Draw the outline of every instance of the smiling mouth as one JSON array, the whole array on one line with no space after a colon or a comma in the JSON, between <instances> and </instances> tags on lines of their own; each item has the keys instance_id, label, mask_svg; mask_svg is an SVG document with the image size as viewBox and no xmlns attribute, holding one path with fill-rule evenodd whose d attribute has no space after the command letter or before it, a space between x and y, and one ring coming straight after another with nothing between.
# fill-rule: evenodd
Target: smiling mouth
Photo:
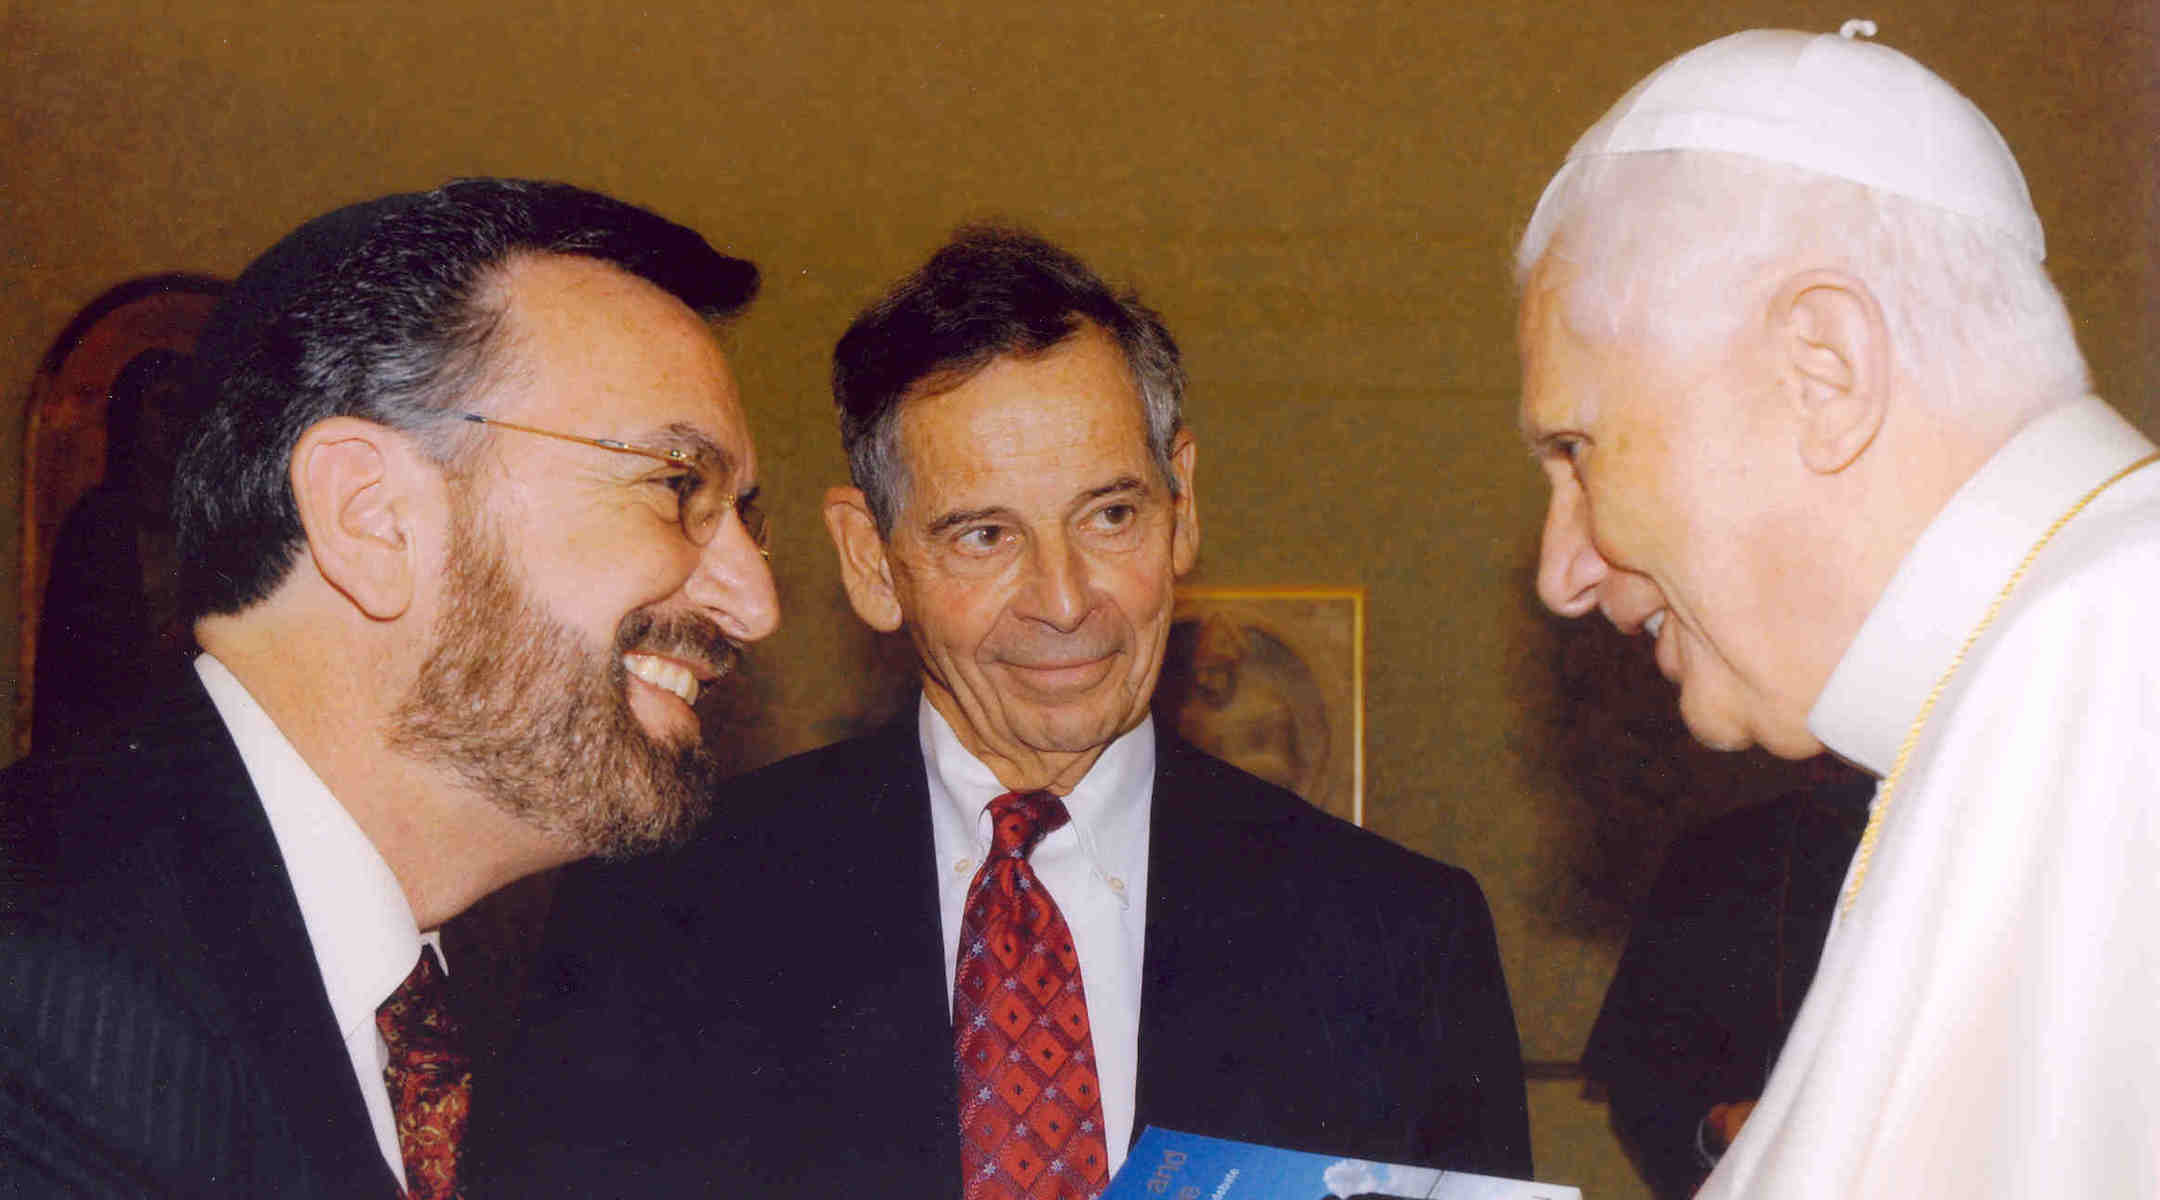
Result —
<instances>
[{"instance_id":1,"label":"smiling mouth","mask_svg":"<svg viewBox=\"0 0 2160 1200\"><path fill-rule=\"evenodd\" d=\"M1080 659L1062 662L1042 663L1013 662L1008 664L1017 670L1031 675L1050 676L1061 676L1085 672L1107 661L1109 655L1099 657Z\"/></svg>"},{"instance_id":2,"label":"smiling mouth","mask_svg":"<svg viewBox=\"0 0 2160 1200\"><path fill-rule=\"evenodd\" d=\"M700 692L700 682L689 667L675 660L649 655L632 653L623 655L621 660L627 672L645 682L676 696L687 705L694 705Z\"/></svg>"},{"instance_id":3,"label":"smiling mouth","mask_svg":"<svg viewBox=\"0 0 2160 1200\"><path fill-rule=\"evenodd\" d=\"M1016 673L1020 681L1030 688L1055 692L1092 686L1108 668L1115 655L1107 653L1099 656L1040 662L1006 660L1005 665Z\"/></svg>"},{"instance_id":4,"label":"smiling mouth","mask_svg":"<svg viewBox=\"0 0 2160 1200\"><path fill-rule=\"evenodd\" d=\"M1091 666L1111 656L1107 653L1056 661L1027 661L1007 659L1008 664L1021 670L1047 672L1067 671Z\"/></svg>"}]
</instances>

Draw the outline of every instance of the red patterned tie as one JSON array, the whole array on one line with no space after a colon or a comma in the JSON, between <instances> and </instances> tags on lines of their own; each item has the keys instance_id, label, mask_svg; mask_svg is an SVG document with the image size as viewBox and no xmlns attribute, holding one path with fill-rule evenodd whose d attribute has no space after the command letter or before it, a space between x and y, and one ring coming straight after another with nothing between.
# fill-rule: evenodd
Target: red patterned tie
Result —
<instances>
[{"instance_id":1,"label":"red patterned tie","mask_svg":"<svg viewBox=\"0 0 2160 1200\"><path fill-rule=\"evenodd\" d=\"M390 1053L384 1074L394 1112L407 1183L407 1195L415 1200L448 1200L458 1195L458 1152L469 1114L472 1076L459 1025L449 1009L447 980L432 946L423 946L414 969L378 1010L377 1023Z\"/></svg>"},{"instance_id":2,"label":"red patterned tie","mask_svg":"<svg viewBox=\"0 0 2160 1200\"><path fill-rule=\"evenodd\" d=\"M1108 1182L1104 1120L1084 991L1070 928L1026 858L1041 838L1070 820L1063 802L1050 792L1008 793L992 801L993 846L968 891L960 933L954 1004L955 1047L960 1086L961 1153L966 1200L1093 1200Z\"/></svg>"}]
</instances>

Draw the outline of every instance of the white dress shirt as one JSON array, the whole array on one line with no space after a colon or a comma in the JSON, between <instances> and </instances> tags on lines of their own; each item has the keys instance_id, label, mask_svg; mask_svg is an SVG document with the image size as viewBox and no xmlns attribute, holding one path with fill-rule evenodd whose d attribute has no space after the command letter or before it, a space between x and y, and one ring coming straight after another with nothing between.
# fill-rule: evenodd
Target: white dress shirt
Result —
<instances>
[{"instance_id":1,"label":"white dress shirt","mask_svg":"<svg viewBox=\"0 0 2160 1200\"><path fill-rule=\"evenodd\" d=\"M376 1025L376 1011L412 970L424 943L439 946L436 933L422 935L396 877L363 832L236 677L213 657L205 653L194 662L199 676L235 742L267 816L285 864L335 1019L341 1033L382 1154L403 1187L405 1179L393 1112L383 1072L389 1053Z\"/></svg>"},{"instance_id":2,"label":"white dress shirt","mask_svg":"<svg viewBox=\"0 0 2160 1200\"><path fill-rule=\"evenodd\" d=\"M1145 720L1109 745L1065 801L1072 821L1043 838L1028 858L1071 928L1087 1003L1104 1112L1109 1168L1114 1173L1123 1162L1133 1130L1144 937L1150 811L1155 768L1153 724ZM1006 791L990 770L964 748L942 715L925 699L920 703L918 729L927 770L936 861L943 865L939 896L950 1012L963 906L969 887L993 840L987 804Z\"/></svg>"},{"instance_id":3,"label":"white dress shirt","mask_svg":"<svg viewBox=\"0 0 2160 1200\"><path fill-rule=\"evenodd\" d=\"M1833 924L1816 977L1757 1108L1700 1195L1705 1197L2160 1196L2160 741L2160 463L2104 491L2047 546L1942 693L1883 816L1879 843L1849 908ZM1885 775L1926 698L2031 546L2093 486L2152 450L2152 444L2097 399L2034 421L1968 481L1911 548L1810 712L1810 727L1832 751Z\"/></svg>"}]
</instances>

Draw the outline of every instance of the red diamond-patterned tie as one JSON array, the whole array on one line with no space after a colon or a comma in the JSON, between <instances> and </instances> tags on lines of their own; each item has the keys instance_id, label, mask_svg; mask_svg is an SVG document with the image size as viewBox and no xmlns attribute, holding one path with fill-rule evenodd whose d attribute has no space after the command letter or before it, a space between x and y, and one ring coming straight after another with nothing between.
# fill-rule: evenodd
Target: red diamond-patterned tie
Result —
<instances>
[{"instance_id":1,"label":"red diamond-patterned tie","mask_svg":"<svg viewBox=\"0 0 2160 1200\"><path fill-rule=\"evenodd\" d=\"M432 946L423 945L418 961L405 980L378 1009L377 1024L389 1049L389 1061L383 1070L396 1122L409 1196L415 1200L448 1200L458 1195L458 1153L469 1115L472 1075L458 1023L449 1008L447 980Z\"/></svg>"},{"instance_id":2,"label":"red diamond-patterned tie","mask_svg":"<svg viewBox=\"0 0 2160 1200\"><path fill-rule=\"evenodd\" d=\"M994 824L993 846L968 891L960 932L954 1003L955 1048L960 1087L961 1156L966 1200L1093 1200L1108 1182L1104 1120L1085 996L1070 928L1026 858L1041 838L1070 820L1062 800L1049 792L1003 794L989 804Z\"/></svg>"}]
</instances>

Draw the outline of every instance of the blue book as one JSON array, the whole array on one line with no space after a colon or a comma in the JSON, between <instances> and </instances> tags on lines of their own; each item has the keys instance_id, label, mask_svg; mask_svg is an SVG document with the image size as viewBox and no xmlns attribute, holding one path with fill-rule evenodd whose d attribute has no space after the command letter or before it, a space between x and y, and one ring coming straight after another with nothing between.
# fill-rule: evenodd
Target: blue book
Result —
<instances>
[{"instance_id":1,"label":"blue book","mask_svg":"<svg viewBox=\"0 0 2160 1200\"><path fill-rule=\"evenodd\" d=\"M1578 1188L1421 1167L1389 1164L1296 1151L1183 1133L1150 1126L1144 1132L1100 1200L1350 1200L1354 1197L1401 1197L1416 1200L1582 1200Z\"/></svg>"}]
</instances>

